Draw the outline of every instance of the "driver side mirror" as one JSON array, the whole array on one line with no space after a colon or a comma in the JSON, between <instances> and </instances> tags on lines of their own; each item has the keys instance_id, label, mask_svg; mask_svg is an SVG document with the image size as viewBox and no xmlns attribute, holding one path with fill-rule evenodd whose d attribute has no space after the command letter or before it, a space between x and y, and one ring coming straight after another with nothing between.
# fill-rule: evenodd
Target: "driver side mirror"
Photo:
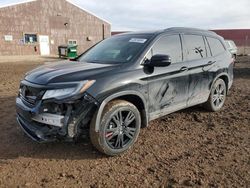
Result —
<instances>
[{"instance_id":1,"label":"driver side mirror","mask_svg":"<svg viewBox=\"0 0 250 188\"><path fill-rule=\"evenodd\" d=\"M153 67L165 67L170 65L171 63L171 57L168 55L164 55L159 54L152 56L151 60L148 61L145 65Z\"/></svg>"}]
</instances>

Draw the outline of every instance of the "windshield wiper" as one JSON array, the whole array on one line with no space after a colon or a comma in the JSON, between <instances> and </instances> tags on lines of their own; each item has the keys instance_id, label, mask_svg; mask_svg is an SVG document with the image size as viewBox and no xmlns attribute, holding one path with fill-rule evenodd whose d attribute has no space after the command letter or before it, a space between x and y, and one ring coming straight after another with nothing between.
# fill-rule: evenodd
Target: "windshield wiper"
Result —
<instances>
[{"instance_id":1,"label":"windshield wiper","mask_svg":"<svg viewBox=\"0 0 250 188\"><path fill-rule=\"evenodd\" d=\"M92 63L105 64L121 64L126 62L111 61L104 61L96 60L92 60L90 61L85 61L88 63Z\"/></svg>"},{"instance_id":2,"label":"windshield wiper","mask_svg":"<svg viewBox=\"0 0 250 188\"><path fill-rule=\"evenodd\" d=\"M101 64L102 62L103 61L95 60L90 60L92 61L87 60L86 62L91 63L97 63Z\"/></svg>"}]
</instances>

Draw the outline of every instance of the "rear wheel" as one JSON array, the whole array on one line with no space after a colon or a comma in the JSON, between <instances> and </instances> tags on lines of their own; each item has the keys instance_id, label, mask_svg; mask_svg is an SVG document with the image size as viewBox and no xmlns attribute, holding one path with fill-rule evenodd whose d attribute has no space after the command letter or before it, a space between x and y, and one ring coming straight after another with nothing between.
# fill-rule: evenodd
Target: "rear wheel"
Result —
<instances>
[{"instance_id":1,"label":"rear wheel","mask_svg":"<svg viewBox=\"0 0 250 188\"><path fill-rule=\"evenodd\" d=\"M140 131L141 121L140 113L136 107L133 104L123 100L115 100L108 103L104 109L102 116L100 125L99 132L95 132L96 114L92 119L90 127L90 134L91 140L94 146L101 152L111 156L118 155L126 151L134 144L138 137Z\"/></svg>"},{"instance_id":2,"label":"rear wheel","mask_svg":"<svg viewBox=\"0 0 250 188\"><path fill-rule=\"evenodd\" d=\"M219 111L223 106L225 102L227 90L226 84L225 84L224 80L220 79L217 79L213 85L211 91L208 101L205 104L205 106L208 110L213 111Z\"/></svg>"}]
</instances>

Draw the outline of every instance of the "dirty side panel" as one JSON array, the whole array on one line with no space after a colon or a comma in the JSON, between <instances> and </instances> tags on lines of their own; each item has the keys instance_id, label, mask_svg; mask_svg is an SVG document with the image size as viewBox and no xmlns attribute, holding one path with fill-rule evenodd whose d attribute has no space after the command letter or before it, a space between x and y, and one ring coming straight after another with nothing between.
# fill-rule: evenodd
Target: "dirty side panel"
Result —
<instances>
[{"instance_id":1,"label":"dirty side panel","mask_svg":"<svg viewBox=\"0 0 250 188\"><path fill-rule=\"evenodd\" d=\"M155 68L154 73L148 77L149 89L149 111L151 114L151 116L160 116L174 111L183 108L185 108L188 95L188 87L189 79L188 75L186 71L181 71L181 68L184 66L183 63L176 63L167 67L163 67ZM152 120L155 117L151 117Z\"/></svg>"}]
</instances>

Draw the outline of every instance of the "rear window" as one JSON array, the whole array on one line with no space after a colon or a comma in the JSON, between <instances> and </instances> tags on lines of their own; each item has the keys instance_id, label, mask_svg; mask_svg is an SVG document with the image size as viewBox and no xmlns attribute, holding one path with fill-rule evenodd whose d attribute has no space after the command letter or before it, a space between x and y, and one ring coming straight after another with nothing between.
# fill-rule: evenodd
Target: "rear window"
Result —
<instances>
[{"instance_id":1,"label":"rear window","mask_svg":"<svg viewBox=\"0 0 250 188\"><path fill-rule=\"evenodd\" d=\"M208 42L213 56L219 55L220 54L224 52L225 50L225 49L220 40L214 38L208 37L207 38Z\"/></svg>"},{"instance_id":2,"label":"rear window","mask_svg":"<svg viewBox=\"0 0 250 188\"><path fill-rule=\"evenodd\" d=\"M186 56L187 60L196 60L204 58L207 56L204 40L202 36L196 35L184 35L185 46L186 50Z\"/></svg>"}]
</instances>

